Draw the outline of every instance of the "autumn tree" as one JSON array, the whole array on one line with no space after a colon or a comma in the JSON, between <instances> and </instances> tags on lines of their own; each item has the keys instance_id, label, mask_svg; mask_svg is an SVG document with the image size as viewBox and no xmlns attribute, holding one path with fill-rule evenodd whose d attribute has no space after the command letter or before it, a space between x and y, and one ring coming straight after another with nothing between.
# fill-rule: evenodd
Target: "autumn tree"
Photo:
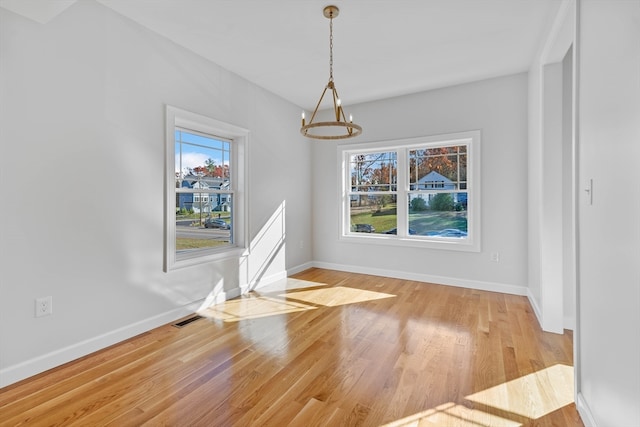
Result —
<instances>
[{"instance_id":1,"label":"autumn tree","mask_svg":"<svg viewBox=\"0 0 640 427\"><path fill-rule=\"evenodd\" d=\"M394 153L374 153L370 154L364 154L353 156L351 160L351 176L352 186L356 191L383 190L388 190L389 186L384 187L384 184L394 184L396 180L396 170Z\"/></svg>"},{"instance_id":2,"label":"autumn tree","mask_svg":"<svg viewBox=\"0 0 640 427\"><path fill-rule=\"evenodd\" d=\"M210 177L221 178L229 178L229 166L225 164L226 165L216 165L216 161L210 158L205 161L204 166L199 166L192 168L188 168L188 173L193 175Z\"/></svg>"},{"instance_id":3,"label":"autumn tree","mask_svg":"<svg viewBox=\"0 0 640 427\"><path fill-rule=\"evenodd\" d=\"M378 191L389 191L396 183L396 172L395 153L384 152L382 153L375 153L355 155L351 157L351 182L352 190L357 192ZM384 196L379 196L374 198L368 197L365 199L358 197L358 206L362 206L363 200L369 201L374 200L378 210L390 202L391 198Z\"/></svg>"},{"instance_id":4,"label":"autumn tree","mask_svg":"<svg viewBox=\"0 0 640 427\"><path fill-rule=\"evenodd\" d=\"M465 146L450 146L416 150L411 150L410 155L409 164L412 184L416 182L429 173L434 171L442 175L455 182L461 181L466 181L467 155Z\"/></svg>"},{"instance_id":5,"label":"autumn tree","mask_svg":"<svg viewBox=\"0 0 640 427\"><path fill-rule=\"evenodd\" d=\"M215 160L208 158L205 162L205 167L208 173L208 176L215 176L213 175L216 169Z\"/></svg>"},{"instance_id":6,"label":"autumn tree","mask_svg":"<svg viewBox=\"0 0 640 427\"><path fill-rule=\"evenodd\" d=\"M199 166L192 168L192 174L198 176L209 176L209 172L207 168L204 166Z\"/></svg>"},{"instance_id":7,"label":"autumn tree","mask_svg":"<svg viewBox=\"0 0 640 427\"><path fill-rule=\"evenodd\" d=\"M389 190L391 189L389 184L396 184L396 169L395 165L390 162L389 163L383 162L376 168L372 170L371 176L372 184L376 186L375 190Z\"/></svg>"}]
</instances>

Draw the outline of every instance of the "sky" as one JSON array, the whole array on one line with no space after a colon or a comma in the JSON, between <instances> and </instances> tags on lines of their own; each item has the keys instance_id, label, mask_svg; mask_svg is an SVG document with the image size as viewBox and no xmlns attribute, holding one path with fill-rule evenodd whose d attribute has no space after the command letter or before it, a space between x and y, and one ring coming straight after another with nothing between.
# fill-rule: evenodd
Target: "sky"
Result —
<instances>
[{"instance_id":1,"label":"sky","mask_svg":"<svg viewBox=\"0 0 640 427\"><path fill-rule=\"evenodd\" d=\"M198 134L176 129L175 134L175 173L199 166L205 166L205 161L210 158L214 160L216 165L229 165L229 159L230 141L220 140Z\"/></svg>"}]
</instances>

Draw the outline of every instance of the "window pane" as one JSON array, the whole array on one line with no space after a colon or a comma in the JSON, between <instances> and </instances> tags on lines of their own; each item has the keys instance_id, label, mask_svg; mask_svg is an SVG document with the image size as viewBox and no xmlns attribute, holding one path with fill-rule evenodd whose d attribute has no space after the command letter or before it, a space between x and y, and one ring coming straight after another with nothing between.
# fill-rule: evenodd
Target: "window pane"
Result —
<instances>
[{"instance_id":1,"label":"window pane","mask_svg":"<svg viewBox=\"0 0 640 427\"><path fill-rule=\"evenodd\" d=\"M385 152L381 153L371 153L354 155L350 156L350 166L351 186L352 192L367 191L395 191L397 182L397 157L396 152Z\"/></svg>"},{"instance_id":2,"label":"window pane","mask_svg":"<svg viewBox=\"0 0 640 427\"><path fill-rule=\"evenodd\" d=\"M397 141L366 143L351 147L338 148L347 169L340 168L342 181L341 238L373 244L476 252L480 252L480 213L478 208L479 196L472 194L472 186L468 180L473 180L473 185L480 186L480 164L481 134L479 130L446 135L428 136ZM375 233L375 239L369 233Z\"/></svg>"},{"instance_id":3,"label":"window pane","mask_svg":"<svg viewBox=\"0 0 640 427\"><path fill-rule=\"evenodd\" d=\"M176 217L176 254L184 254L207 248L212 248L226 246L232 244L232 223L231 194L212 194L214 199L220 196L225 202L217 206L210 212L204 212L204 209L195 209L177 208ZM195 194L189 193L182 193L177 195L177 199L187 199Z\"/></svg>"},{"instance_id":4,"label":"window pane","mask_svg":"<svg viewBox=\"0 0 640 427\"><path fill-rule=\"evenodd\" d=\"M206 136L192 132L176 129L175 132L175 161L176 177L184 179L188 178L201 177L209 179L217 179L218 187L221 182L230 180L229 166L230 162L230 142L225 140L218 139L212 136Z\"/></svg>"},{"instance_id":5,"label":"window pane","mask_svg":"<svg viewBox=\"0 0 640 427\"><path fill-rule=\"evenodd\" d=\"M233 245L231 193L212 193L211 191L230 190L230 142L213 136L176 128L175 133L175 167L176 185L181 191L176 193L176 229L175 240L177 257L204 249Z\"/></svg>"},{"instance_id":6,"label":"window pane","mask_svg":"<svg viewBox=\"0 0 640 427\"><path fill-rule=\"evenodd\" d=\"M468 232L467 223L467 193L463 192L415 193L409 193L409 234L424 236L447 238L466 238Z\"/></svg>"},{"instance_id":7,"label":"window pane","mask_svg":"<svg viewBox=\"0 0 640 427\"><path fill-rule=\"evenodd\" d=\"M432 148L417 149L409 151L409 165L410 187L413 190L419 190L440 189L451 190L466 189L467 169L467 147L464 145L456 146Z\"/></svg>"},{"instance_id":8,"label":"window pane","mask_svg":"<svg viewBox=\"0 0 640 427\"><path fill-rule=\"evenodd\" d=\"M387 195L367 195L360 194L351 196L350 205L350 220L352 232L373 233L384 234L382 233L394 234L397 227L397 200L396 195L391 194Z\"/></svg>"}]
</instances>

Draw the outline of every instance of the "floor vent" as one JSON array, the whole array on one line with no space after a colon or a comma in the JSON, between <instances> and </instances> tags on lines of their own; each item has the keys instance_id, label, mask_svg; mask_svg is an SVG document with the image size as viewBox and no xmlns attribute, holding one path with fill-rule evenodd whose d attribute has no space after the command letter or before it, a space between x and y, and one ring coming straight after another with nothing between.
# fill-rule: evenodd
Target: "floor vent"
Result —
<instances>
[{"instance_id":1,"label":"floor vent","mask_svg":"<svg viewBox=\"0 0 640 427\"><path fill-rule=\"evenodd\" d=\"M181 321L174 324L172 326L179 328L181 328L193 322L202 318L202 316L198 315L193 315L193 316Z\"/></svg>"}]
</instances>

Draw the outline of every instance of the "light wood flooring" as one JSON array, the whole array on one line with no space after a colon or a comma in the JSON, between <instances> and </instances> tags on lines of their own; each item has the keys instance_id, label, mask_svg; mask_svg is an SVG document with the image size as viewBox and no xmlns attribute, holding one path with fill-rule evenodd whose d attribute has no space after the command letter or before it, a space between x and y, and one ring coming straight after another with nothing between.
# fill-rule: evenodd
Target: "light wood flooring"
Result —
<instances>
[{"instance_id":1,"label":"light wood flooring","mask_svg":"<svg viewBox=\"0 0 640 427\"><path fill-rule=\"evenodd\" d=\"M583 426L573 403L572 332L561 335L542 332L525 297L321 269L310 269L289 279L289 284L302 289L263 291L207 309L200 314L207 316L182 327L164 326L68 364L0 390L0 426L26 425L31 426L71 425L88 426L402 426Z\"/></svg>"}]
</instances>

